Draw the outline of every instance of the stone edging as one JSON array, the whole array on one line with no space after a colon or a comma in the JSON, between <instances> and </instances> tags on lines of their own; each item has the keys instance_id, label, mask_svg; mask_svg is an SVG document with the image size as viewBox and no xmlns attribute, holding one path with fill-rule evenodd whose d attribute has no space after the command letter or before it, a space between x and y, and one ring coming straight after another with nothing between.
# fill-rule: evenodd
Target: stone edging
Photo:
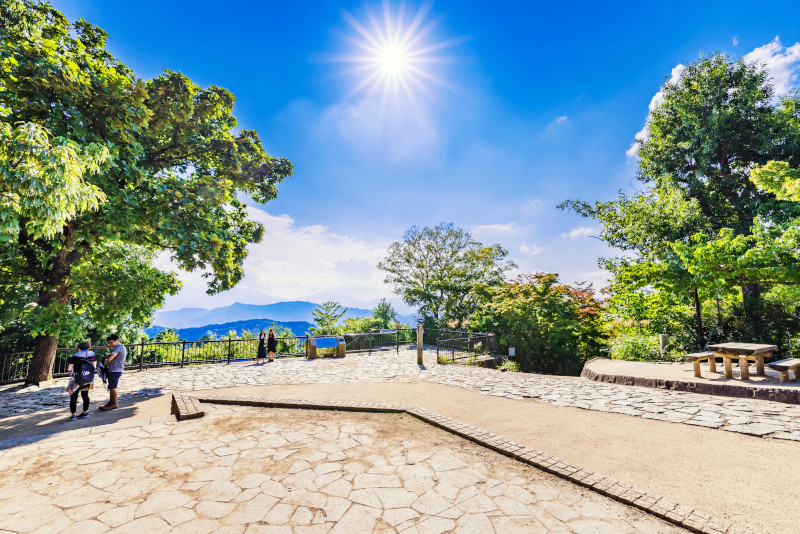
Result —
<instances>
[{"instance_id":1,"label":"stone edging","mask_svg":"<svg viewBox=\"0 0 800 534\"><path fill-rule=\"evenodd\" d=\"M662 497L614 480L597 473L585 470L542 452L521 445L491 433L417 406L392 404L337 401L321 401L216 395L199 395L190 397L196 401L209 403L282 408L294 408L391 413L405 413L504 455L600 493L620 502L633 506L691 531L706 534L742 534L752 532L733 525L730 521L714 517ZM194 409L184 417L182 412L175 412L179 419L202 416L202 411L198 412L196 405L190 401L174 402L173 407ZM187 394L174 397L190 398Z\"/></svg>"},{"instance_id":2,"label":"stone edging","mask_svg":"<svg viewBox=\"0 0 800 534\"><path fill-rule=\"evenodd\" d=\"M713 383L658 379L621 375L617 375L598 373L589 369L590 361L586 363L580 376L589 380L614 384L646 387L712 395L742 398L747 398L794 404L800 404L800 389L771 388L767 387L755 387L744 385L714 384Z\"/></svg>"},{"instance_id":3,"label":"stone edging","mask_svg":"<svg viewBox=\"0 0 800 534\"><path fill-rule=\"evenodd\" d=\"M205 413L198 399L194 397L177 394L173 394L172 397L171 413L175 415L179 421L202 417Z\"/></svg>"}]
</instances>

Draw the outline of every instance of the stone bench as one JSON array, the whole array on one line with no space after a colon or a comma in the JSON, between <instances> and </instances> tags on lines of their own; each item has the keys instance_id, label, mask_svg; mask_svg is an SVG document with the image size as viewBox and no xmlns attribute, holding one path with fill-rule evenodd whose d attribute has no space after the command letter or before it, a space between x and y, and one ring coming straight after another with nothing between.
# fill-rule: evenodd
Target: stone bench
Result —
<instances>
[{"instance_id":1,"label":"stone bench","mask_svg":"<svg viewBox=\"0 0 800 534\"><path fill-rule=\"evenodd\" d=\"M696 353L684 355L683 358L687 360L692 361L694 369L694 377L701 377L700 362L706 359L709 363L709 371L715 374L716 370L715 352L702 352L700 353Z\"/></svg>"},{"instance_id":2,"label":"stone bench","mask_svg":"<svg viewBox=\"0 0 800 534\"><path fill-rule=\"evenodd\" d=\"M789 373L790 369L794 374L795 380L800 380L800 359L792 358L788 358L767 364L770 368L778 371L781 384L790 380Z\"/></svg>"}]
</instances>

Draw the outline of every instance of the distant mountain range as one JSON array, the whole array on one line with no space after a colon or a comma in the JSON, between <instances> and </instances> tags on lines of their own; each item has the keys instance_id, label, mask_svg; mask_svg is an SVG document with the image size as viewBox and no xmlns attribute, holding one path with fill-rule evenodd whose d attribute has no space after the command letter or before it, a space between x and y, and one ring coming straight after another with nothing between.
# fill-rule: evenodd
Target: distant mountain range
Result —
<instances>
[{"instance_id":1,"label":"distant mountain range","mask_svg":"<svg viewBox=\"0 0 800 534\"><path fill-rule=\"evenodd\" d=\"M251 332L255 338L262 328L269 329L274 323L277 328L289 328L295 336L303 336L314 324L304 321L290 321L286 322L274 321L270 319L249 319L247 320L237 321L219 324L210 324L197 327L180 328L175 329L180 339L192 341L199 339L210 332L217 337L221 337L226 335L232 330L236 331L237 335L241 335L244 330ZM152 338L162 331L169 328L159 325L155 325L143 331Z\"/></svg>"},{"instance_id":2,"label":"distant mountain range","mask_svg":"<svg viewBox=\"0 0 800 534\"><path fill-rule=\"evenodd\" d=\"M144 331L151 337L168 328L176 329L182 339L193 340L203 336L210 330L219 336L227 334L229 330L258 332L262 328L268 327L272 322L291 329L295 335L303 335L314 323L312 312L320 305L305 301L290 301L264 305L235 303L229 306L211 309L197 308L185 308L169 311L160 311L155 314L154 325ZM348 308L342 319L371 317L373 310L357 308ZM400 323L412 325L416 324L416 315L399 315L397 319Z\"/></svg>"}]
</instances>

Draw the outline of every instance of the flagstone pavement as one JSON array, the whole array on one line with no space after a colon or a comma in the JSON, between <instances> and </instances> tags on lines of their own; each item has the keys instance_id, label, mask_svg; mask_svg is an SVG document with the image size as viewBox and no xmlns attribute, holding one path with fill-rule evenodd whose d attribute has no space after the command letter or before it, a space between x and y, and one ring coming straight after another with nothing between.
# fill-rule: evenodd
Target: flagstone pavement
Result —
<instances>
[{"instance_id":1,"label":"flagstone pavement","mask_svg":"<svg viewBox=\"0 0 800 534\"><path fill-rule=\"evenodd\" d=\"M102 427L64 432L33 442L0 451L0 530L18 532L143 533L147 532L196 533L366 533L373 532L438 533L640 532L668 533L685 531L650 515L487 450L406 415L308 412L299 418L296 411L206 404L207 416L197 421Z\"/></svg>"},{"instance_id":2,"label":"flagstone pavement","mask_svg":"<svg viewBox=\"0 0 800 534\"><path fill-rule=\"evenodd\" d=\"M800 441L800 406L761 400L724 397L666 390L601 383L579 378L518 373L455 365L437 365L435 351L425 350L423 367L416 364L416 352L412 346L395 351L349 354L345 357L308 360L301 358L288 358L260 366L253 363L214 364L125 372L120 385L121 399L149 396L177 391L192 391L250 385L428 381L476 390L483 394L585 409L706 427L770 438ZM0 413L6 417L69 405L65 390L66 378L42 387L13 385L0 386Z\"/></svg>"}]
</instances>

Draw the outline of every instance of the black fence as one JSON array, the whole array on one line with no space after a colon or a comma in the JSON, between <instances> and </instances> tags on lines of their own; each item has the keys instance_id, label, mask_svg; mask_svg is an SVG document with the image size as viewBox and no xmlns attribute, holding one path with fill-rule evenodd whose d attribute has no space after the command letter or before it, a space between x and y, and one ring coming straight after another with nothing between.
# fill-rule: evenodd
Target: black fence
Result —
<instances>
[{"instance_id":1,"label":"black fence","mask_svg":"<svg viewBox=\"0 0 800 534\"><path fill-rule=\"evenodd\" d=\"M161 367L197 365L212 363L226 363L253 360L257 357L258 339L233 339L163 342L144 342L127 345L127 356L125 368L142 370ZM477 356L494 353L495 349L495 338L493 334L434 329L424 329L423 343L436 344L438 363L466 363ZM405 328L364 333L343 334L347 352L356 353L390 350L399 351L400 346L416 343L416 329ZM27 375L33 351L0 355L0 384L23 381ZM281 358L307 356L307 345L308 337L304 336L278 337L276 357ZM53 377L65 377L69 375L67 370L71 357L78 348L57 348L53 372ZM92 347L99 359L105 358L111 349L106 346Z\"/></svg>"},{"instance_id":2,"label":"black fence","mask_svg":"<svg viewBox=\"0 0 800 534\"><path fill-rule=\"evenodd\" d=\"M437 362L441 364L461 363L464 364L475 360L478 356L489 355L495 352L496 342L494 334L483 333L474 333L460 332L462 337L445 337L436 340L437 354Z\"/></svg>"},{"instance_id":3,"label":"black fence","mask_svg":"<svg viewBox=\"0 0 800 534\"><path fill-rule=\"evenodd\" d=\"M175 366L197 365L211 363L226 363L253 360L257 357L258 339L247 339L208 340L165 342L144 342L127 345L126 369L144 369ZM347 345L347 352L368 352L394 349L399 352L399 346L416 342L416 331L412 329L398 329L379 332L344 334ZM0 355L0 383L22 382L27 375L33 351L22 352ZM308 337L304 336L277 337L277 358L306 356ZM65 377L69 375L67 370L71 357L79 349L73 347L57 349L53 372L53 377ZM111 349L106 346L92 347L99 359L105 358Z\"/></svg>"}]
</instances>

